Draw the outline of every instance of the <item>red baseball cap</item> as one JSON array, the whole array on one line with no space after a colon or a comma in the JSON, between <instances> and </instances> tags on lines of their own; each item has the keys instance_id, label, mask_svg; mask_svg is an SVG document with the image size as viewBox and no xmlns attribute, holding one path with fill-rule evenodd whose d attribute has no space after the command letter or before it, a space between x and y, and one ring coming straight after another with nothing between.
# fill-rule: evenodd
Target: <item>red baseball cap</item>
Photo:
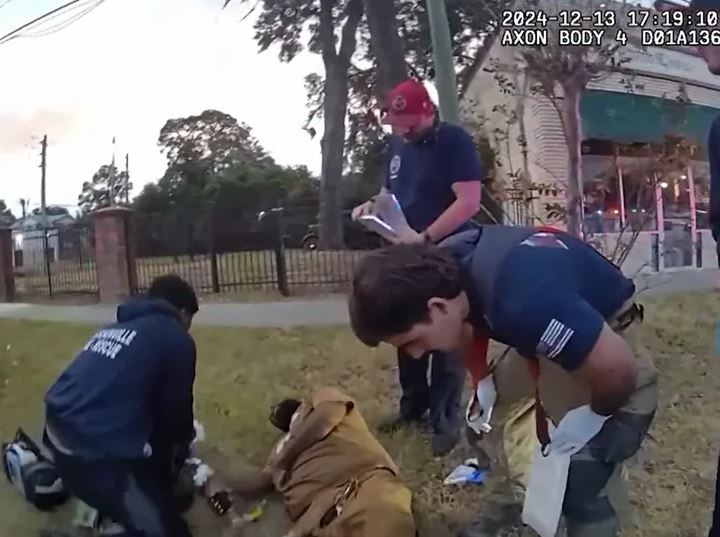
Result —
<instances>
[{"instance_id":1,"label":"red baseball cap","mask_svg":"<svg viewBox=\"0 0 720 537\"><path fill-rule=\"evenodd\" d=\"M381 120L383 124L399 126L415 126L420 120L434 115L435 111L435 107L426 88L420 81L413 79L409 79L394 87L389 93L387 97L386 105L382 110L382 118Z\"/></svg>"}]
</instances>

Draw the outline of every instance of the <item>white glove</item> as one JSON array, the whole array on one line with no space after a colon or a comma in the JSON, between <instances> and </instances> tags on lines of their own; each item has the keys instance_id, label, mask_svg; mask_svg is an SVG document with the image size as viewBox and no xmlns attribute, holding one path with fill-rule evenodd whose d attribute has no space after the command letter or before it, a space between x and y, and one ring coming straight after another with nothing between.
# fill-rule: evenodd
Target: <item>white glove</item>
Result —
<instances>
[{"instance_id":1,"label":"white glove","mask_svg":"<svg viewBox=\"0 0 720 537\"><path fill-rule=\"evenodd\" d=\"M193 427L194 425L194 437L191 443L191 447L196 445L197 443L204 442L206 435L204 426L197 420L194 420Z\"/></svg>"},{"instance_id":2,"label":"white glove","mask_svg":"<svg viewBox=\"0 0 720 537\"><path fill-rule=\"evenodd\" d=\"M551 442L549 448L552 453L557 454L572 455L582 450L584 446L598 434L610 416L602 416L592 411L588 404L570 411L564 416L556 428L550 434L550 438Z\"/></svg>"},{"instance_id":3,"label":"white glove","mask_svg":"<svg viewBox=\"0 0 720 537\"><path fill-rule=\"evenodd\" d=\"M495 403L497 399L497 394L492 374L478 381L475 393L470 399L466 411L466 423L476 434L489 433L492 429L490 422Z\"/></svg>"}]
</instances>

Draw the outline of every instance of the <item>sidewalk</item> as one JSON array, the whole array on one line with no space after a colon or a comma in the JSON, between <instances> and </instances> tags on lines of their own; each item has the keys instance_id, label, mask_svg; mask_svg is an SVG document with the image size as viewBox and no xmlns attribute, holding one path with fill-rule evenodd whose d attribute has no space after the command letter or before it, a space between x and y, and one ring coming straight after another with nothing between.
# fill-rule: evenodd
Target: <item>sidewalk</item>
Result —
<instances>
[{"instance_id":1,"label":"sidewalk","mask_svg":"<svg viewBox=\"0 0 720 537\"><path fill-rule=\"evenodd\" d=\"M305 300L259 303L203 304L194 322L200 325L224 326L266 327L321 326L348 325L348 315L346 301L343 296L321 300ZM112 322L115 316L115 306L107 305L58 306L25 304L0 304L0 318L9 318L102 324ZM668 273L650 275L636 279L638 287L644 297L681 292L709 290L720 277L717 270L687 270Z\"/></svg>"}]
</instances>

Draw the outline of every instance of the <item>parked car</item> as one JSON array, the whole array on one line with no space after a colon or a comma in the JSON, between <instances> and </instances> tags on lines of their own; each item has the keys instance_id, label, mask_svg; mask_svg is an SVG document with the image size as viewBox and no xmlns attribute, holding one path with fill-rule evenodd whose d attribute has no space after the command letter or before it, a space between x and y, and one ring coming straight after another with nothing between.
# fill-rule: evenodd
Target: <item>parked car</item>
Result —
<instances>
[{"instance_id":1,"label":"parked car","mask_svg":"<svg viewBox=\"0 0 720 537\"><path fill-rule=\"evenodd\" d=\"M344 234L345 244L348 249L355 250L366 250L378 248L382 246L383 240L375 233L369 230L360 224L351 220L351 212L345 212L343 216ZM303 237L301 243L302 248L309 250L314 250L317 248L319 239L319 223L314 223L308 226L306 234Z\"/></svg>"}]
</instances>

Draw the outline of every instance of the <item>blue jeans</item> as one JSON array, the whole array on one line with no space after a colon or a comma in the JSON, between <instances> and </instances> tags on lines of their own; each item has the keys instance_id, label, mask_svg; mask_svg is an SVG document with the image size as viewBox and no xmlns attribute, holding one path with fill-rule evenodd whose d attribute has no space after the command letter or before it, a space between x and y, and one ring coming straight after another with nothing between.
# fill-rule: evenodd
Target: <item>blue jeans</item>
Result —
<instances>
[{"instance_id":1,"label":"blue jeans","mask_svg":"<svg viewBox=\"0 0 720 537\"><path fill-rule=\"evenodd\" d=\"M398 351L399 378L402 392L400 404L400 416L408 420L420 420L429 408L430 422L435 434L451 434L459 431L461 420L461 400L466 372L462 360L456 356L438 352L426 355L419 359L415 359ZM428 367L431 367L430 383L428 384Z\"/></svg>"}]
</instances>

